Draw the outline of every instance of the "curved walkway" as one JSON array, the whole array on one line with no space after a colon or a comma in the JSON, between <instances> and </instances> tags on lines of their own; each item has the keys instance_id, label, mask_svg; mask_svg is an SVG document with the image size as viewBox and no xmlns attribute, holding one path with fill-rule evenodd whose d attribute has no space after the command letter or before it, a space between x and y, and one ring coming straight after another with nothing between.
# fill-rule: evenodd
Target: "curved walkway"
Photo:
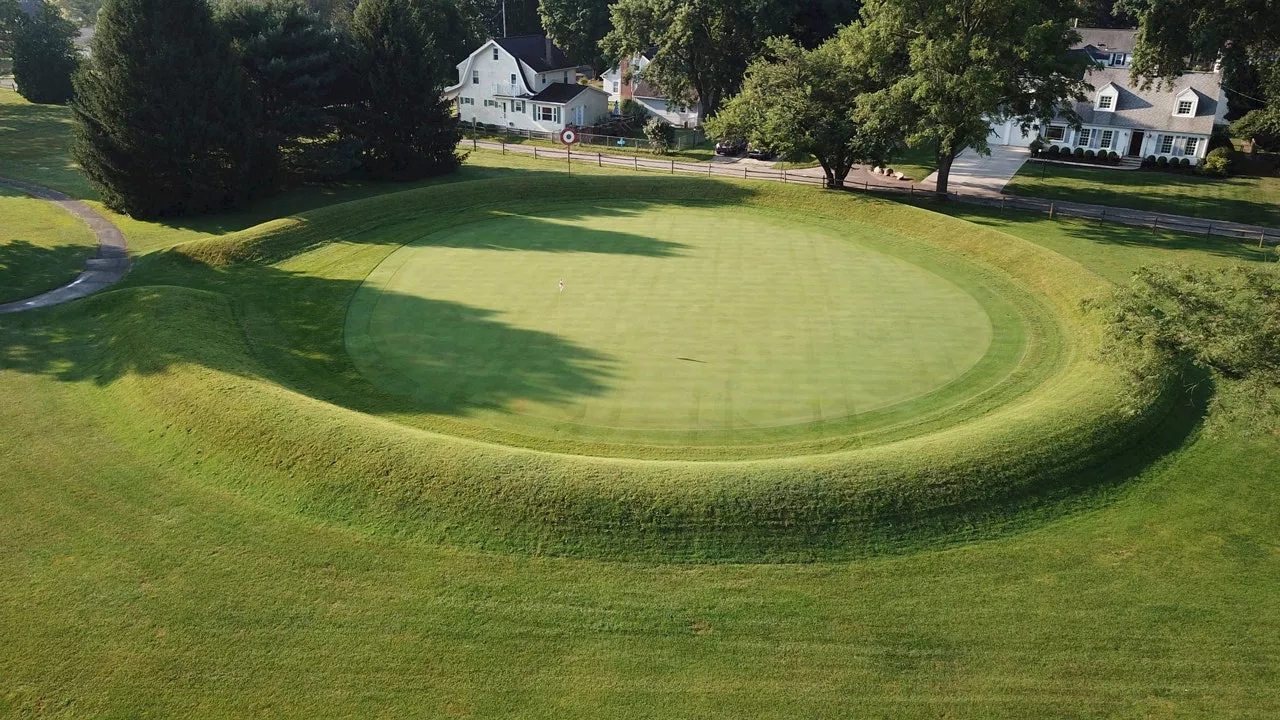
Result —
<instances>
[{"instance_id":1,"label":"curved walkway","mask_svg":"<svg viewBox=\"0 0 1280 720\"><path fill-rule=\"evenodd\" d=\"M56 191L40 186L0 177L0 185L17 190L35 198L45 200L61 207L86 223L98 240L98 251L95 257L86 261L84 271L74 280L68 284L33 297L0 305L0 314L19 312L52 306L78 299L99 291L120 280L130 269L125 238L119 228L86 204Z\"/></svg>"}]
</instances>

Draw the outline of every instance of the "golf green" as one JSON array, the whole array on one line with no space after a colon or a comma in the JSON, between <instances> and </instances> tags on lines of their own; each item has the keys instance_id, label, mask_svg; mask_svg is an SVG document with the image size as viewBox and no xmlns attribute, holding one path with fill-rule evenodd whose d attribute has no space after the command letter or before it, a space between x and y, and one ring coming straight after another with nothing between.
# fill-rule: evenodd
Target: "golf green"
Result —
<instances>
[{"instance_id":1,"label":"golf green","mask_svg":"<svg viewBox=\"0 0 1280 720\"><path fill-rule=\"evenodd\" d=\"M749 210L626 203L608 207L569 204L526 212L489 212L481 219L429 234L399 249L368 276L352 304L347 323L347 346L360 369L386 391L413 398L425 412L472 417L485 424L549 425L562 434L591 437L594 430L627 430L632 441L650 431L732 431L820 423L879 410L925 396L957 380L982 360L992 344L993 324L982 304L954 282L876 247L885 230L856 224L839 229Z\"/></svg>"}]
</instances>

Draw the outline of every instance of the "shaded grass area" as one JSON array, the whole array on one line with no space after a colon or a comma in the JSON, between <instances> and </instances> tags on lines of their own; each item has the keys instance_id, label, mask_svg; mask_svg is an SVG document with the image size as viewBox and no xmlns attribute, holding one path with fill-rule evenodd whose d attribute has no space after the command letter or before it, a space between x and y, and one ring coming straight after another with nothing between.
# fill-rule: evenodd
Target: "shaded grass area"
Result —
<instances>
[{"instance_id":1,"label":"shaded grass area","mask_svg":"<svg viewBox=\"0 0 1280 720\"><path fill-rule=\"evenodd\" d=\"M0 186L0 303L23 299L57 287L73 280L84 267L84 261L96 254L96 239L90 230L78 219L60 208L41 200L34 199Z\"/></svg>"},{"instance_id":2,"label":"shaded grass area","mask_svg":"<svg viewBox=\"0 0 1280 720\"><path fill-rule=\"evenodd\" d=\"M1011 194L1183 215L1280 228L1280 177L1238 176L1220 179L1188 173L1173 173L1147 170L1127 171L1105 168L1084 168L1046 164L1025 164L1003 190Z\"/></svg>"}]
</instances>

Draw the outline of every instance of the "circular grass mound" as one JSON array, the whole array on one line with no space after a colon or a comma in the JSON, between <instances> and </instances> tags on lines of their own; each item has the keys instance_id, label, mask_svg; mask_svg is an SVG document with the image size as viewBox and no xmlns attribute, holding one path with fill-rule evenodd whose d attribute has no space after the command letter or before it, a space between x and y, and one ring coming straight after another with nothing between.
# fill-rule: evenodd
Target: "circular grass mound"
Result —
<instances>
[{"instance_id":1,"label":"circular grass mound","mask_svg":"<svg viewBox=\"0 0 1280 720\"><path fill-rule=\"evenodd\" d=\"M477 424L545 438L672 444L763 441L771 437L819 433L913 399L916 413L983 389L994 373L970 373L984 358L1006 372L1021 358L1018 321L987 291L974 298L961 285L983 288L981 282L955 268L926 269L914 263L877 228L854 223L840 230L810 223L802 217L726 206L660 205L624 201L610 207L569 203L525 212L478 213L476 222L425 235L395 252L367 277L347 313L346 343L358 367L383 390L414 398L425 412L469 417ZM1001 323L999 348L992 354L993 324L985 300ZM959 286L942 275L962 276Z\"/></svg>"},{"instance_id":2,"label":"circular grass mound","mask_svg":"<svg viewBox=\"0 0 1280 720\"><path fill-rule=\"evenodd\" d=\"M560 178L541 176L427 188L321 210L229 237L189 244L138 268L130 283L148 286L106 295L97 305L128 302L137 321L117 330L111 346L146 345L148 366L125 370L111 387L136 413L132 430L141 444L179 428L202 459L197 469L238 489L313 516L384 532L499 549L652 559L792 560L853 554L888 545L895 547L1003 521L1042 499L1120 479L1159 450L1168 403L1155 397L1136 412L1124 401L1125 373L1095 358L1099 332L1081 304L1108 287L1077 264L1030 243L925 210L808 189L660 178ZM620 382L647 363L593 337L619 316L618 302L578 310L582 329L554 331L540 313L522 320L522 286L565 304L557 283L567 274L564 295L591 291L587 276L537 263L592 263L640 286L636 263L714 263L714 253L756 249L791 269L789 252L820 252L849 271L891 267L913 287L895 296L899 304L915 292L953 298L950 318L987 324L988 340L966 346L973 333L945 333L959 364L868 412L796 419L760 393L752 406L781 424L760 428L730 421L705 429L687 412L681 428L635 420L617 436L618 425L577 423L520 411L518 394L550 409L622 387L639 412L644 392ZM561 381L529 344L503 361L522 384L489 395L438 389L423 379L451 377L464 386L489 370L466 365L457 375L419 364L464 353L474 363L514 335L574 343L557 358L603 389L597 394ZM624 212L685 218L725 212L750 229L744 237L712 229L701 238L639 231L627 242L650 253L591 253L592 232L614 236ZM406 352L395 364L378 357L377 342L395 338L396 326L423 333L444 330L442 350ZM573 232L542 237L578 244L572 251L528 248L538 236L494 232L492 224L566 224ZM679 349L671 347L645 372L654 379ZM198 318L199 333L179 332L173 318ZM396 287L397 269L421 278ZM592 210L561 199L592 196ZM739 286L727 291L747 303L750 293ZM791 287L770 297L797 302ZM844 305L823 299L819 313ZM776 322L810 314L799 308ZM767 379L768 361L753 370ZM699 339L681 329L681 343Z\"/></svg>"}]
</instances>

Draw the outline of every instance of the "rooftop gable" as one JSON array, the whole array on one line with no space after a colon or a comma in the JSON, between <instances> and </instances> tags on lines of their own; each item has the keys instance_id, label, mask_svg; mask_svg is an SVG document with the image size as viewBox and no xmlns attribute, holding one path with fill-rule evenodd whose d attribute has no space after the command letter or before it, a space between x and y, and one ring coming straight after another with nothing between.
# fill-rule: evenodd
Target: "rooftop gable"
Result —
<instances>
[{"instance_id":1,"label":"rooftop gable","mask_svg":"<svg viewBox=\"0 0 1280 720\"><path fill-rule=\"evenodd\" d=\"M576 69L576 64L570 61L565 53L557 47L544 35L527 35L515 37L497 38L491 40L536 72L541 73L557 70Z\"/></svg>"}]
</instances>

